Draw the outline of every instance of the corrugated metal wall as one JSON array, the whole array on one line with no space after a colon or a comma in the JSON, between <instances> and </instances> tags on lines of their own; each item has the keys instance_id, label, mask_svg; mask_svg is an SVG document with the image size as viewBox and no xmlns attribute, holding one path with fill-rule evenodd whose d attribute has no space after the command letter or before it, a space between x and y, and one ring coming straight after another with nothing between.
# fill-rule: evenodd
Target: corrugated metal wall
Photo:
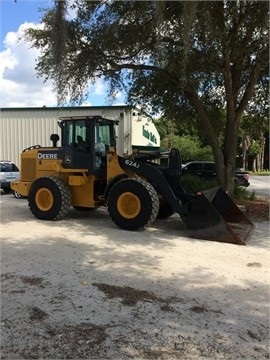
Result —
<instances>
[{"instance_id":1,"label":"corrugated metal wall","mask_svg":"<svg viewBox=\"0 0 270 360\"><path fill-rule=\"evenodd\" d=\"M97 115L101 115L107 118L117 120L126 124L119 127L118 140L118 148L119 154L127 151L130 147L130 136L126 136L131 132L130 124L132 115L132 109L127 106L115 106L111 107L80 107L58 108L5 108L1 109L0 126L1 141L0 146L0 160L9 160L20 166L20 153L26 148L34 145L51 146L50 135L57 132L60 136L60 129L57 124L57 119L62 116Z\"/></svg>"}]
</instances>

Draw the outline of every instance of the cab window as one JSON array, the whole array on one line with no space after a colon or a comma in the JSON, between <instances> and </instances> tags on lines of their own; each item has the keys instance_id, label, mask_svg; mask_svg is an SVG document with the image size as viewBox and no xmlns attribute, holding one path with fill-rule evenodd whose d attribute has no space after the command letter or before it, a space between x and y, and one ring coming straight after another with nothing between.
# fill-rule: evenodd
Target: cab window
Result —
<instances>
[{"instance_id":1,"label":"cab window","mask_svg":"<svg viewBox=\"0 0 270 360\"><path fill-rule=\"evenodd\" d=\"M66 137L65 141L66 145L73 147L76 151L87 152L89 148L89 146L87 146L87 140L86 133L87 135L86 128L87 130L85 120L80 120L82 121L78 121L74 122L72 121L67 122L66 127L67 125Z\"/></svg>"}]
</instances>

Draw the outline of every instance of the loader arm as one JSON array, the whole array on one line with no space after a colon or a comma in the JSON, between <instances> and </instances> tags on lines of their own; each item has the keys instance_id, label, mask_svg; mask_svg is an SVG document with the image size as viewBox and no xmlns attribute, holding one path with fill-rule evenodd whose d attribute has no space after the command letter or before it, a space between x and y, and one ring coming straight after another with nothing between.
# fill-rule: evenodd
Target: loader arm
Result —
<instances>
[{"instance_id":1,"label":"loader arm","mask_svg":"<svg viewBox=\"0 0 270 360\"><path fill-rule=\"evenodd\" d=\"M182 187L179 181L179 173L172 170L168 168L163 168L159 166L155 166L156 164L138 161L134 161L130 159L126 159L119 156L118 159L119 163L123 170L128 170L136 174L145 179L152 184L159 194L161 194L164 198L170 205L175 212L182 216L187 215L188 210L185 205L194 197L190 194L187 194ZM181 206L178 199L184 204Z\"/></svg>"},{"instance_id":2,"label":"loader arm","mask_svg":"<svg viewBox=\"0 0 270 360\"><path fill-rule=\"evenodd\" d=\"M245 245L253 233L254 227L253 223L243 214L230 197L219 187L211 189L195 194L186 193L180 182L181 166L179 152L177 149L172 149L169 158L169 165L167 168L151 162L145 159L140 161L140 159L126 159L118 156L119 163L122 169L136 174L151 183L158 193L167 201L174 211L178 213L190 231L191 236L195 238ZM181 205L178 200L181 200Z\"/></svg>"}]
</instances>

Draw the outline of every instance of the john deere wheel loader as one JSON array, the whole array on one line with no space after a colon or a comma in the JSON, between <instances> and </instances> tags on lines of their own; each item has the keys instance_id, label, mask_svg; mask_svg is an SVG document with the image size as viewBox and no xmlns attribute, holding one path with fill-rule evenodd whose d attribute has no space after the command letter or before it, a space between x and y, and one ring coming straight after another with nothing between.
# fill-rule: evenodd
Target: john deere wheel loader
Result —
<instances>
[{"instance_id":1,"label":"john deere wheel loader","mask_svg":"<svg viewBox=\"0 0 270 360\"><path fill-rule=\"evenodd\" d=\"M127 158L119 156L116 151L115 121L98 116L59 118L58 123L61 128L61 147L56 146L60 136L56 134L51 134L52 147L31 146L23 151L21 155L21 181L13 182L11 186L13 190L28 198L30 210L36 218L43 220L57 220L63 218L72 207L79 210L88 210L95 209L101 206L106 206L113 221L120 227L127 230L139 230L151 224L157 217L165 219L176 212L190 231L190 236L197 238L245 245L252 233L254 226L242 213L226 193L220 187L196 194L186 193L181 184L181 164L180 155L178 149L172 149L169 154L168 167L160 166L155 160L160 157L159 153L135 153Z\"/></svg>"}]
</instances>

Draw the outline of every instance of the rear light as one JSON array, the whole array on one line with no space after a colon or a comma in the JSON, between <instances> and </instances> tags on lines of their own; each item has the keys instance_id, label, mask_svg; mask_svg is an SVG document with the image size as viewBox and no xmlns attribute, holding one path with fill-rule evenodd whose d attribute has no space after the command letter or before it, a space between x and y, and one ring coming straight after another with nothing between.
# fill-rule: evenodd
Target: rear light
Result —
<instances>
[{"instance_id":1,"label":"rear light","mask_svg":"<svg viewBox=\"0 0 270 360\"><path fill-rule=\"evenodd\" d=\"M247 173L248 174L244 174L244 178L247 180L249 180L249 174Z\"/></svg>"}]
</instances>

